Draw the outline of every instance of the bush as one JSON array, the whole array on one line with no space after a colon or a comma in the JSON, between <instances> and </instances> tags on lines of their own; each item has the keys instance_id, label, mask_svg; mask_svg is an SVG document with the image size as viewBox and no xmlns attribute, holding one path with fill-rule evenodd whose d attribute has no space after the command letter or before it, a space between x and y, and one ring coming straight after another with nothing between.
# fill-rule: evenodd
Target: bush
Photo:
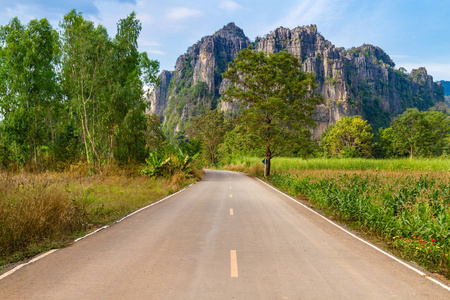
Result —
<instances>
[{"instance_id":1,"label":"bush","mask_svg":"<svg viewBox=\"0 0 450 300\"><path fill-rule=\"evenodd\" d=\"M146 160L146 166L141 169L141 174L151 176L160 177L164 177L168 178L172 176L177 173L183 173L185 177L189 177L193 175L193 171L196 167L194 163L199 154L198 152L192 157L184 153L180 150L177 152L172 149L168 149L164 152L151 152Z\"/></svg>"}]
</instances>

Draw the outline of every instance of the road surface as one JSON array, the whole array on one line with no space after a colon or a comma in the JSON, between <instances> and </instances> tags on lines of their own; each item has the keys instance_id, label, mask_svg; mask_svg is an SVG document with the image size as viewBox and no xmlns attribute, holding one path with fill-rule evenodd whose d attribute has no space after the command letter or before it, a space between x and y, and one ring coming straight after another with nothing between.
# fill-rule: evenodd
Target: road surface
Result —
<instances>
[{"instance_id":1,"label":"road surface","mask_svg":"<svg viewBox=\"0 0 450 300\"><path fill-rule=\"evenodd\" d=\"M237 173L222 171L207 171L203 180L180 193L144 210L126 219L75 243L67 248L58 250L21 268L0 280L0 299L247 299L450 299L449 291L397 262L334 226L323 218L294 202L256 179Z\"/></svg>"}]
</instances>

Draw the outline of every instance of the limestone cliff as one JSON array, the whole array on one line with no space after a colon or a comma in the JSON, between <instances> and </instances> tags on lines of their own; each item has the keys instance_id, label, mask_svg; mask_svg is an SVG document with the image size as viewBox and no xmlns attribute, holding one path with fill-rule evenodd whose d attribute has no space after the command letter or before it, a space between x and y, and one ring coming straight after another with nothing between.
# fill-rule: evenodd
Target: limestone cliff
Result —
<instances>
[{"instance_id":1,"label":"limestone cliff","mask_svg":"<svg viewBox=\"0 0 450 300\"><path fill-rule=\"evenodd\" d=\"M233 60L238 52L243 49L248 47L250 43L249 39L245 36L244 32L233 23L230 23L217 32L213 35L204 37L194 45L189 48L186 53L180 56L176 61L175 70L165 93L156 90L151 97L152 107L152 111L159 116L164 118L163 130L171 136L178 131L183 131L186 122L190 117L198 115L208 109L216 109L220 95L220 86L222 82L222 74L226 69L229 62ZM162 83L159 88L164 89ZM165 108L163 103L167 103Z\"/></svg>"},{"instance_id":2,"label":"limestone cliff","mask_svg":"<svg viewBox=\"0 0 450 300\"><path fill-rule=\"evenodd\" d=\"M395 64L385 52L377 46L365 45L347 50L343 48L337 48L318 33L316 25L312 25L293 29L280 28L260 39L256 40L256 49L270 53L285 50L295 55L301 59L304 71L314 73L319 86L317 90L325 96L326 102L316 108L315 118L318 126L314 131L314 137L318 138L323 131L330 125L335 123L344 115L362 115L375 129L388 125L392 117L401 113L409 107L416 107L420 109L427 109L443 99L441 86L433 82L432 78L423 67L412 71L409 75L395 68Z\"/></svg>"},{"instance_id":3,"label":"limestone cliff","mask_svg":"<svg viewBox=\"0 0 450 300\"><path fill-rule=\"evenodd\" d=\"M315 118L318 125L312 134L316 139L330 124L334 124L344 115L362 115L375 129L389 124L392 118L410 107L416 107L420 109L427 109L439 101L444 101L442 84L433 83L433 79L423 67L408 74L402 69L395 69L395 64L383 50L376 46L366 45L351 49L337 48L318 33L316 25L288 29L280 27L262 38L257 38L253 43L255 50L271 53L285 50L295 55L301 60L304 71L314 73L318 84L317 91L325 95L325 103L316 107ZM152 102L156 107L152 111L161 116L163 110L165 119L164 126L166 132L172 134L178 130L183 130L183 122L207 109L215 109L219 103L221 91L226 87L227 83L222 81L222 74L226 69L228 62L232 60L240 50L249 46L250 42L241 29L231 22L213 35L202 38L199 42L188 49L187 53L179 57L166 93L155 90ZM229 105L221 105L222 109L233 108ZM167 102L167 108L163 107Z\"/></svg>"},{"instance_id":4,"label":"limestone cliff","mask_svg":"<svg viewBox=\"0 0 450 300\"><path fill-rule=\"evenodd\" d=\"M167 94L169 87L170 82L172 78L173 72L163 70L159 77L160 83L151 94L149 99L150 105L149 113L162 117L163 113L167 106Z\"/></svg>"},{"instance_id":5,"label":"limestone cliff","mask_svg":"<svg viewBox=\"0 0 450 300\"><path fill-rule=\"evenodd\" d=\"M446 81L442 80L438 82L441 83L443 85L444 89L444 95L448 97L450 97L450 81Z\"/></svg>"}]
</instances>

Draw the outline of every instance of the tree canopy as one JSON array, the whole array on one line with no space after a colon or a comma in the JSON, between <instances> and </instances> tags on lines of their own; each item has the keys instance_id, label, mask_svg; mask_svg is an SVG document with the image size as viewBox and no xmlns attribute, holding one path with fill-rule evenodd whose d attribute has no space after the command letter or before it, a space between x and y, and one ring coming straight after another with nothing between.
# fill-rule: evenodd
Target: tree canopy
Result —
<instances>
[{"instance_id":1,"label":"tree canopy","mask_svg":"<svg viewBox=\"0 0 450 300\"><path fill-rule=\"evenodd\" d=\"M385 156L398 156L396 157L409 156L410 158L417 157L431 157L443 155L449 150L450 120L448 116L443 113L434 111L423 111L421 112L416 109L409 109L394 119L390 127L380 131L379 136L379 144L380 144Z\"/></svg>"},{"instance_id":2,"label":"tree canopy","mask_svg":"<svg viewBox=\"0 0 450 300\"><path fill-rule=\"evenodd\" d=\"M206 157L206 161L214 165L217 161L217 154L219 145L222 143L227 128L224 117L224 113L216 109L207 111L202 115L196 117L192 119L192 125L188 132L191 136L202 141L202 149Z\"/></svg>"},{"instance_id":3,"label":"tree canopy","mask_svg":"<svg viewBox=\"0 0 450 300\"><path fill-rule=\"evenodd\" d=\"M324 133L322 137L321 141L328 155L342 157L371 157L371 146L373 138L373 135L371 127L368 123L359 116L350 117L344 116L334 125L330 125Z\"/></svg>"},{"instance_id":4,"label":"tree canopy","mask_svg":"<svg viewBox=\"0 0 450 300\"><path fill-rule=\"evenodd\" d=\"M317 87L314 74L302 72L298 58L285 51L272 54L268 54L264 52L256 52L250 47L239 52L235 60L229 64L228 70L224 73L223 78L228 79L231 83L230 87L225 91L224 101L234 102L239 104L242 110L240 120L249 128L256 138L256 147L264 149L265 157L268 161L266 174L270 175L270 159L281 154L286 148L295 149L306 143L310 142L310 130L315 124L313 118L314 108L324 100L321 96L313 91Z\"/></svg>"},{"instance_id":5,"label":"tree canopy","mask_svg":"<svg viewBox=\"0 0 450 300\"><path fill-rule=\"evenodd\" d=\"M66 14L60 24L61 29L60 34L44 19L31 21L23 26L17 18L12 19L9 24L0 27L0 157L2 164L14 164L20 167L27 165L39 168L54 164L84 160L92 165L92 170L101 170L101 164L114 161L120 163L132 161L144 161L148 151L149 132L155 132L155 129L148 130L149 123L145 115L146 104L144 89L156 85L159 62L149 59L146 53L139 53L137 43L141 29L141 22L137 20L134 12L117 23L117 35L112 39L104 27L87 20L75 10Z\"/></svg>"}]
</instances>

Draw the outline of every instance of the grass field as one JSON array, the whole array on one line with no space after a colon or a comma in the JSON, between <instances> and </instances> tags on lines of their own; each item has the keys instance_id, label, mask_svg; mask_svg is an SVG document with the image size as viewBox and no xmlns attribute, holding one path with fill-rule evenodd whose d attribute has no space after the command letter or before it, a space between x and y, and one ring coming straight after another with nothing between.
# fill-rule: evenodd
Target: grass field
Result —
<instances>
[{"instance_id":1,"label":"grass field","mask_svg":"<svg viewBox=\"0 0 450 300\"><path fill-rule=\"evenodd\" d=\"M304 197L314 206L353 228L378 239L387 247L407 260L412 260L433 272L442 274L450 279L450 175L449 170L450 160L406 160L320 159L307 160L287 158L279 158L272 162L272 175L269 180L277 187L296 197ZM261 158L245 158L230 168L240 171L246 171L254 175L263 176Z\"/></svg>"},{"instance_id":2,"label":"grass field","mask_svg":"<svg viewBox=\"0 0 450 300\"><path fill-rule=\"evenodd\" d=\"M102 176L82 176L76 169L70 172L58 173L31 174L27 173L16 174L8 173L0 173L0 266L26 258L49 249L65 246L74 239L97 227L107 224L145 205L162 198L197 180L201 175L200 171L196 172L197 176L187 180L183 174L176 174L170 179L160 178L156 179L138 175L136 171L128 171L115 169Z\"/></svg>"},{"instance_id":3,"label":"grass field","mask_svg":"<svg viewBox=\"0 0 450 300\"><path fill-rule=\"evenodd\" d=\"M409 158L401 159L384 159L380 160L376 159L364 159L360 158L346 159L327 159L321 158L311 159L289 158L282 158L274 157L271 162L271 166L272 170L278 172L292 170L375 170L398 171L436 171L440 172L445 171L450 172L450 159L414 159L410 160ZM262 161L263 158L245 157L233 162L234 165L246 164L248 166L258 165L263 166Z\"/></svg>"}]
</instances>

